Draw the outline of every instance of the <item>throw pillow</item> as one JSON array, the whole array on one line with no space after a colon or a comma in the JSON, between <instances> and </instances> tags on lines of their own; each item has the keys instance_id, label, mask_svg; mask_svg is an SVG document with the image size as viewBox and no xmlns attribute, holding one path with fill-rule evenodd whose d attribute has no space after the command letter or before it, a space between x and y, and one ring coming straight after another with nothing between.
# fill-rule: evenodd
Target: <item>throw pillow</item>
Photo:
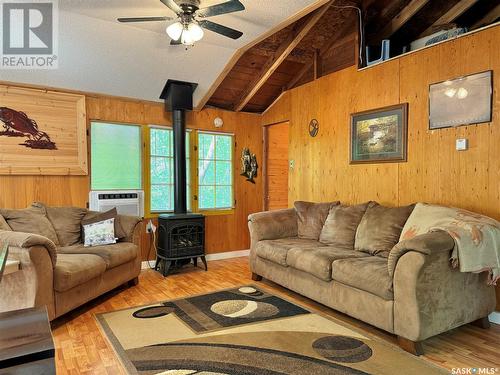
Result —
<instances>
[{"instance_id":1,"label":"throw pillow","mask_svg":"<svg viewBox=\"0 0 500 375\"><path fill-rule=\"evenodd\" d=\"M37 202L32 204L32 207L42 207L45 209L47 217L53 226L58 238L60 246L70 246L80 242L81 234L81 221L88 211L84 208L72 207L54 207L46 206L42 203Z\"/></svg>"},{"instance_id":2,"label":"throw pillow","mask_svg":"<svg viewBox=\"0 0 500 375\"><path fill-rule=\"evenodd\" d=\"M81 222L82 226L93 223L113 218L114 220L114 226L115 236L119 239L124 238L128 235L123 229L120 222L117 212L116 207L105 212L88 211L86 215L83 218Z\"/></svg>"},{"instance_id":3,"label":"throw pillow","mask_svg":"<svg viewBox=\"0 0 500 375\"><path fill-rule=\"evenodd\" d=\"M297 215L298 231L298 238L318 240L325 221L330 209L333 205L337 205L341 202L316 203L301 201L296 201L294 204Z\"/></svg>"},{"instance_id":4,"label":"throw pillow","mask_svg":"<svg viewBox=\"0 0 500 375\"><path fill-rule=\"evenodd\" d=\"M0 216L0 230L8 231L12 231L12 230L8 224L5 219L1 214Z\"/></svg>"},{"instance_id":5,"label":"throw pillow","mask_svg":"<svg viewBox=\"0 0 500 375\"><path fill-rule=\"evenodd\" d=\"M0 215L4 217L11 229L16 232L22 232L36 234L49 238L57 247L59 244L57 236L53 226L46 216L45 209L36 207L28 207L30 208L16 210L4 209L0 209Z\"/></svg>"},{"instance_id":6,"label":"throw pillow","mask_svg":"<svg viewBox=\"0 0 500 375\"><path fill-rule=\"evenodd\" d=\"M86 247L104 245L112 244L116 243L116 240L114 232L114 225L115 219L111 218L105 220L93 223L83 225L84 241L84 246Z\"/></svg>"},{"instance_id":7,"label":"throw pillow","mask_svg":"<svg viewBox=\"0 0 500 375\"><path fill-rule=\"evenodd\" d=\"M355 250L361 251L374 255L378 255L386 257L394 245L398 243L403 227L408 219L415 206L413 205L398 207L387 207L372 201L369 205L357 229L355 243Z\"/></svg>"},{"instance_id":8,"label":"throw pillow","mask_svg":"<svg viewBox=\"0 0 500 375\"><path fill-rule=\"evenodd\" d=\"M369 203L370 202L356 205L339 205L331 208L324 225L319 238L320 242L329 245L344 248L353 249L355 240L356 231L361 220Z\"/></svg>"}]
</instances>

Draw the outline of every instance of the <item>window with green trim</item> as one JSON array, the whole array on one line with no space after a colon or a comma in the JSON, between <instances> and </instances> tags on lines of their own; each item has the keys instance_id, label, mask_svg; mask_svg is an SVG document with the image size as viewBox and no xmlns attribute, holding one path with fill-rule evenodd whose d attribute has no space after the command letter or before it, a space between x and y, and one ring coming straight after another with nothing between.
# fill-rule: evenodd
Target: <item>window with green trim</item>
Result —
<instances>
[{"instance_id":1,"label":"window with green trim","mask_svg":"<svg viewBox=\"0 0 500 375\"><path fill-rule=\"evenodd\" d=\"M174 174L173 151L173 132L171 128L150 127L150 167L151 189L150 200L151 212L160 212L173 211L174 207ZM188 210L190 210L191 202L190 171L189 132L186 132L186 164L187 186L187 204Z\"/></svg>"},{"instance_id":2,"label":"window with green trim","mask_svg":"<svg viewBox=\"0 0 500 375\"><path fill-rule=\"evenodd\" d=\"M233 135L229 134L201 132L198 132L198 207L200 210L219 209L228 209L232 208L234 203L233 190Z\"/></svg>"},{"instance_id":3,"label":"window with green trim","mask_svg":"<svg viewBox=\"0 0 500 375\"><path fill-rule=\"evenodd\" d=\"M142 189L142 158L141 127L138 125L130 125L99 122L91 122L91 190L117 190L138 189Z\"/></svg>"}]
</instances>

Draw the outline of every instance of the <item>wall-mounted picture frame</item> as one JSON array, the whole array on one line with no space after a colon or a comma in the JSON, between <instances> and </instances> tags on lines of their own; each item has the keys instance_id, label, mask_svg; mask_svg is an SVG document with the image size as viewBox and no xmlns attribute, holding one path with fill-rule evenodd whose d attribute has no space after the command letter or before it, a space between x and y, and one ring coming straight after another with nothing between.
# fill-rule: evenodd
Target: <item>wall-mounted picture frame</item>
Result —
<instances>
[{"instance_id":1,"label":"wall-mounted picture frame","mask_svg":"<svg viewBox=\"0 0 500 375\"><path fill-rule=\"evenodd\" d=\"M351 114L350 146L350 164L371 163L398 162L405 162L407 159L407 133L408 103L405 103L367 111Z\"/></svg>"},{"instance_id":2,"label":"wall-mounted picture frame","mask_svg":"<svg viewBox=\"0 0 500 375\"><path fill-rule=\"evenodd\" d=\"M429 85L429 130L492 122L493 72L490 70L436 83Z\"/></svg>"},{"instance_id":3,"label":"wall-mounted picture frame","mask_svg":"<svg viewBox=\"0 0 500 375\"><path fill-rule=\"evenodd\" d=\"M0 85L0 175L88 175L86 126L87 124L85 100L84 95Z\"/></svg>"}]
</instances>

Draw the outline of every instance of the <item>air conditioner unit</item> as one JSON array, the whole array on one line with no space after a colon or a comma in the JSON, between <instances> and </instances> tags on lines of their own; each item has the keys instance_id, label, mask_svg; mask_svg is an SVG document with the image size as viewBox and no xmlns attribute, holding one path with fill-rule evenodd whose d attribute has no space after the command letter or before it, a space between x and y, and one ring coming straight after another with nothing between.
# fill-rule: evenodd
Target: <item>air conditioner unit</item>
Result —
<instances>
[{"instance_id":1,"label":"air conditioner unit","mask_svg":"<svg viewBox=\"0 0 500 375\"><path fill-rule=\"evenodd\" d=\"M101 190L97 191L91 191L89 194L89 206L90 210L104 212L116 207L118 214L137 216L144 217L144 192L141 190Z\"/></svg>"}]
</instances>

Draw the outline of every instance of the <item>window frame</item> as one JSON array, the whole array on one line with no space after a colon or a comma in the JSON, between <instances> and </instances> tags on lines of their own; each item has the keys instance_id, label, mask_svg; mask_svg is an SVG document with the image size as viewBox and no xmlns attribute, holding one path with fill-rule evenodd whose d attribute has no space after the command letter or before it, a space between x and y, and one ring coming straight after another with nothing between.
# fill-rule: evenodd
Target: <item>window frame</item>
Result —
<instances>
[{"instance_id":1,"label":"window frame","mask_svg":"<svg viewBox=\"0 0 500 375\"><path fill-rule=\"evenodd\" d=\"M89 164L89 191L103 191L114 190L119 191L140 190L144 190L146 182L144 173L145 173L144 163L145 159L144 150L144 139L143 128L142 124L138 123L119 122L115 121L94 120L90 120L88 124L88 140ZM112 125L131 126L139 128L139 151L140 179L140 188L100 189L93 189L92 182L93 177L92 170L92 124L107 124Z\"/></svg>"},{"instance_id":2,"label":"window frame","mask_svg":"<svg viewBox=\"0 0 500 375\"><path fill-rule=\"evenodd\" d=\"M196 193L196 212L207 214L225 214L232 213L235 209L235 163L235 134L230 132L225 132L213 131L198 129L195 133L196 143L196 147L195 151L196 157ZM199 208L199 139L199 134L204 134L224 136L229 136L231 140L231 148L230 152L231 156L231 206L229 207L215 208L217 207L205 208ZM216 187L217 183L212 186ZM214 158L214 162L218 161ZM216 173L215 176L216 179Z\"/></svg>"},{"instance_id":3,"label":"window frame","mask_svg":"<svg viewBox=\"0 0 500 375\"><path fill-rule=\"evenodd\" d=\"M151 149L151 129L170 130L173 137L173 127L169 125L146 125L147 140L145 143L145 147L147 150L145 160L147 160L147 168L145 168L147 174L148 184L146 196L147 202L147 212L152 218L162 214L174 213L174 210L152 210L151 206L152 190L152 186L157 184L153 184L151 180L151 160L152 156ZM194 212L193 207L193 173L192 169L193 165L192 160L193 150L192 137L193 129L186 128L186 131L189 135L189 179L191 183L190 197L188 197L190 209L188 209L188 212ZM172 161L174 156L172 148ZM175 186L174 182L171 187Z\"/></svg>"}]
</instances>

